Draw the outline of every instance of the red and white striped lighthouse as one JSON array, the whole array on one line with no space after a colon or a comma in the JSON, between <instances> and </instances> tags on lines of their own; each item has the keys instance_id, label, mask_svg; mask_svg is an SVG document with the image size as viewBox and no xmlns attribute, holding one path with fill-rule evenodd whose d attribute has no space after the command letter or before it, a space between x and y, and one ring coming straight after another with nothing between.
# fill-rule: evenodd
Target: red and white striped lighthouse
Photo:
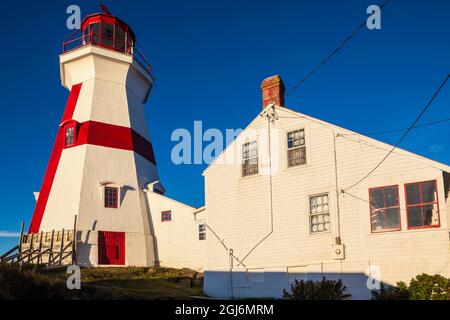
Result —
<instances>
[{"instance_id":1,"label":"red and white striped lighthouse","mask_svg":"<svg viewBox=\"0 0 450 320\"><path fill-rule=\"evenodd\" d=\"M154 239L145 188L150 183L160 187L160 192L164 192L159 180L155 159L144 115L144 106L154 82L146 59L139 59L135 46L135 36L128 24L108 13L104 12L87 16L82 23L80 36L66 41L63 46L63 52L60 56L60 69L62 85L70 91L41 188L31 223L29 233L73 228L74 216L77 215L78 244L77 263L81 265L94 266L99 264L152 266L155 260Z\"/></svg>"}]
</instances>

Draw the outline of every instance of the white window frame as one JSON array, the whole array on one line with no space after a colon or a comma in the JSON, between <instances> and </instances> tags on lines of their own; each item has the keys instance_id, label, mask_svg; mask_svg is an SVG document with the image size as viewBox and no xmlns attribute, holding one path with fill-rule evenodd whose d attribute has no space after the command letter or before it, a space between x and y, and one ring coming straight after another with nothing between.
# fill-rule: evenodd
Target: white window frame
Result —
<instances>
[{"instance_id":1,"label":"white window frame","mask_svg":"<svg viewBox=\"0 0 450 320\"><path fill-rule=\"evenodd\" d=\"M307 131L305 127L298 127L296 128L292 128L285 131L285 135L284 138L286 142L286 165L288 169L306 166L308 163L308 145L309 147ZM300 148L304 148L305 158L305 163L301 163L292 165L290 165L289 153L291 150L302 149ZM299 146L289 147L289 134L297 131L303 131L303 136L304 144Z\"/></svg>"},{"instance_id":2,"label":"white window frame","mask_svg":"<svg viewBox=\"0 0 450 320\"><path fill-rule=\"evenodd\" d=\"M197 225L198 231L198 239L199 241L203 241L206 240L206 227L205 223L201 223ZM205 238L201 239L201 235L205 236L203 237ZM202 231L201 229L202 225L204 229Z\"/></svg>"},{"instance_id":3,"label":"white window frame","mask_svg":"<svg viewBox=\"0 0 450 320\"><path fill-rule=\"evenodd\" d=\"M332 212L331 196L330 192L326 191L326 192L311 194L307 196L307 218L308 222L307 224L310 236L311 235L329 234L332 230L332 221L331 210ZM325 196L323 195L327 195L327 202L328 210L319 212L312 213L311 206L311 198L316 198L320 196ZM329 227L326 229L319 231L312 231L312 217L315 216L319 219L318 217L321 216L326 217L324 216L328 215L328 220L323 222L317 222L316 225L328 223Z\"/></svg>"},{"instance_id":4,"label":"white window frame","mask_svg":"<svg viewBox=\"0 0 450 320\"><path fill-rule=\"evenodd\" d=\"M241 160L242 158L241 167L241 177L244 178L254 176L259 174L259 147L258 140L256 139L254 140L247 140L242 143L240 153L241 151ZM244 174L244 170L245 162L246 160L255 159L256 157L256 172L249 174ZM257 145L256 146L256 155L252 156L250 156L250 145L252 145L253 144ZM246 159L244 156L244 147L245 145L249 145L248 153L249 155Z\"/></svg>"}]
</instances>

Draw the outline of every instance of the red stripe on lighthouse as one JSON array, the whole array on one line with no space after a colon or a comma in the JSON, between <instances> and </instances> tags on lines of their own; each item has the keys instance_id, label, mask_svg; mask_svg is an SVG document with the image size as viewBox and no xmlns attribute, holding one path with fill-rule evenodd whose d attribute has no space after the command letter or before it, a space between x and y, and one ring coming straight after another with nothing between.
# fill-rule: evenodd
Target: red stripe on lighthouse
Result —
<instances>
[{"instance_id":1,"label":"red stripe on lighthouse","mask_svg":"<svg viewBox=\"0 0 450 320\"><path fill-rule=\"evenodd\" d=\"M54 145L47 167L37 202L29 229L29 233L35 233L39 232L40 226L51 189L64 145L64 129L59 127L56 137ZM67 101L61 123L72 118L80 92L82 84L73 85Z\"/></svg>"},{"instance_id":2,"label":"red stripe on lighthouse","mask_svg":"<svg viewBox=\"0 0 450 320\"><path fill-rule=\"evenodd\" d=\"M135 152L153 164L156 165L152 144L142 136L130 128L111 124L94 121L87 121L80 124L79 123L78 132L75 143L72 147L87 144L106 147L116 149L126 150Z\"/></svg>"}]
</instances>

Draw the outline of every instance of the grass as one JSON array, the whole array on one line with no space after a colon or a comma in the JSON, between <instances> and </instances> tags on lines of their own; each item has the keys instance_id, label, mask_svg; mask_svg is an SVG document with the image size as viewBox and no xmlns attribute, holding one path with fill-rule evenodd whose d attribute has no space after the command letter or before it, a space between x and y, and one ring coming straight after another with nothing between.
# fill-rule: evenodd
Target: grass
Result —
<instances>
[{"instance_id":1,"label":"grass","mask_svg":"<svg viewBox=\"0 0 450 320\"><path fill-rule=\"evenodd\" d=\"M81 290L68 290L66 286L67 274L66 269L52 270L37 270L33 269L19 270L15 267L4 266L0 268L0 298L13 299L117 299L192 299L192 296L202 296L202 288L190 286L190 279L195 277L196 272L186 269L128 267L124 268L90 268L81 270Z\"/></svg>"}]
</instances>

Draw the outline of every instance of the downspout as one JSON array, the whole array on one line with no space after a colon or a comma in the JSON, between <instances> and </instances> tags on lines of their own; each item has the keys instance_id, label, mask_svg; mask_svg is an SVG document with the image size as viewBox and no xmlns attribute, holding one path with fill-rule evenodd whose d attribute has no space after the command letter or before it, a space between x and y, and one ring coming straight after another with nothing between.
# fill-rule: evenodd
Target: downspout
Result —
<instances>
[{"instance_id":1,"label":"downspout","mask_svg":"<svg viewBox=\"0 0 450 320\"><path fill-rule=\"evenodd\" d=\"M340 206L339 199L340 193L338 183L338 177L337 156L336 139L336 135L334 129L330 128L332 132L333 136L333 148L334 162L335 184L336 200L337 222L337 237L335 240L336 244L341 244L341 232L340 213Z\"/></svg>"}]
</instances>

